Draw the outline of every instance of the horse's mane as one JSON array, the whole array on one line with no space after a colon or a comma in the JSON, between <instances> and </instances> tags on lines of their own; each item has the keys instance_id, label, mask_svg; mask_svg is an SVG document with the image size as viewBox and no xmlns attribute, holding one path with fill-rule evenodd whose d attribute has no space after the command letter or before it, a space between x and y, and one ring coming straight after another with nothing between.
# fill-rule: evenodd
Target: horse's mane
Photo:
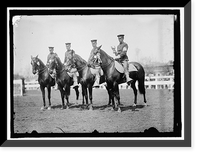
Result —
<instances>
[{"instance_id":1,"label":"horse's mane","mask_svg":"<svg viewBox=\"0 0 200 156\"><path fill-rule=\"evenodd\" d=\"M101 54L102 53L111 60L114 60L114 58L109 55L104 51L101 49L100 50Z\"/></svg>"},{"instance_id":2,"label":"horse's mane","mask_svg":"<svg viewBox=\"0 0 200 156\"><path fill-rule=\"evenodd\" d=\"M58 56L54 58L57 60L58 64L63 65L59 57Z\"/></svg>"},{"instance_id":3,"label":"horse's mane","mask_svg":"<svg viewBox=\"0 0 200 156\"><path fill-rule=\"evenodd\" d=\"M75 59L76 59L82 63L84 64L88 64L87 63L82 57L77 54L74 55Z\"/></svg>"},{"instance_id":4,"label":"horse's mane","mask_svg":"<svg viewBox=\"0 0 200 156\"><path fill-rule=\"evenodd\" d=\"M42 60L37 57L38 60L42 66L46 66L45 65L42 61Z\"/></svg>"}]
</instances>

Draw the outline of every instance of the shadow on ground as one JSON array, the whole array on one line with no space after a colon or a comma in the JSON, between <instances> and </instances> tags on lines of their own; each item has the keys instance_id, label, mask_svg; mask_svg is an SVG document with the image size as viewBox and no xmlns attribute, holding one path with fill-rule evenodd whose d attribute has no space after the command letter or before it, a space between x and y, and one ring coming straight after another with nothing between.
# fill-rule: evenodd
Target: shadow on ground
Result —
<instances>
[{"instance_id":1,"label":"shadow on ground","mask_svg":"<svg viewBox=\"0 0 200 156\"><path fill-rule=\"evenodd\" d=\"M145 107L145 105L141 104L139 104L135 106L130 105L126 106L125 107L122 103L120 106L122 112L131 110L132 111L139 111L139 109L141 109ZM85 110L89 110L89 105L83 104L85 105L81 104L69 103L68 105L70 110L71 109L76 109ZM108 108L112 109L112 105L105 104L107 105L96 106L92 106L93 108L93 110L101 110L110 109ZM61 109L62 107L62 105L58 104L60 105L56 105L52 106L52 109ZM64 109L66 109L66 105L65 104ZM117 111L117 109L113 109L116 111Z\"/></svg>"}]
</instances>

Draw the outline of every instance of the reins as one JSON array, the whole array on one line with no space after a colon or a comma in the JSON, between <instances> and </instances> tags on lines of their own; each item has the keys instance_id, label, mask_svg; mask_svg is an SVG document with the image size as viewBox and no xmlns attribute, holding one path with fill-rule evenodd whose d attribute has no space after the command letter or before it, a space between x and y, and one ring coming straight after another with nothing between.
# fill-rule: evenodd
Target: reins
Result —
<instances>
[{"instance_id":1,"label":"reins","mask_svg":"<svg viewBox=\"0 0 200 156\"><path fill-rule=\"evenodd\" d=\"M110 63L104 64L101 63L101 67L104 68L106 68L111 65L111 64L114 60L114 58L108 56L109 60L110 58ZM100 52L99 51L99 53L100 53Z\"/></svg>"},{"instance_id":2,"label":"reins","mask_svg":"<svg viewBox=\"0 0 200 156\"><path fill-rule=\"evenodd\" d=\"M40 69L38 69L38 75L42 74L47 68L46 65L44 68Z\"/></svg>"}]
</instances>

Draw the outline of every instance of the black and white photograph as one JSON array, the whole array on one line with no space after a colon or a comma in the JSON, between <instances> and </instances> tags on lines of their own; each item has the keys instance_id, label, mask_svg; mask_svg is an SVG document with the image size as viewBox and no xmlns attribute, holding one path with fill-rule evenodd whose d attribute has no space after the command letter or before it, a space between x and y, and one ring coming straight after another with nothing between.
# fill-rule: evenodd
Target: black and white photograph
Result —
<instances>
[{"instance_id":1,"label":"black and white photograph","mask_svg":"<svg viewBox=\"0 0 200 156\"><path fill-rule=\"evenodd\" d=\"M9 124L10 138L17 139L29 138L34 139L40 138L64 139L83 138L92 139L133 139L147 138L160 139L184 139L184 115L183 86L184 80L182 76L184 74L183 67L184 60L181 36L183 25L183 15L181 9L156 10L111 10L77 10L64 9L52 10L38 10L29 8L18 13L16 9L10 16L11 41L10 48L10 65L11 89L10 118Z\"/></svg>"}]
</instances>

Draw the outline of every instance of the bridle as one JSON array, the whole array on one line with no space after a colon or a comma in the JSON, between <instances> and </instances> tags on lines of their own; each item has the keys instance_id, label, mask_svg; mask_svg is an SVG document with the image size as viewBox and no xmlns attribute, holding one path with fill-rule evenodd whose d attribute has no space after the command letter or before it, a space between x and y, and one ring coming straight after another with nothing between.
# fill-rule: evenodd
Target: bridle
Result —
<instances>
[{"instance_id":1,"label":"bridle","mask_svg":"<svg viewBox=\"0 0 200 156\"><path fill-rule=\"evenodd\" d=\"M45 65L41 70L40 67L40 63L38 59L36 60L32 60L31 63L33 65L35 65L33 66L37 69L35 70L38 75L39 75L46 71L47 67ZM37 67L35 67L35 66L36 66Z\"/></svg>"},{"instance_id":2,"label":"bridle","mask_svg":"<svg viewBox=\"0 0 200 156\"><path fill-rule=\"evenodd\" d=\"M77 60L73 55L71 59L70 58L71 66L70 67L74 65L78 72L82 71L87 65L88 64L86 64L81 67L79 68L81 69L78 69L76 63L74 63L78 61Z\"/></svg>"},{"instance_id":3,"label":"bridle","mask_svg":"<svg viewBox=\"0 0 200 156\"><path fill-rule=\"evenodd\" d=\"M59 66L57 60L54 58L52 61L50 58L49 63L50 64L53 62L55 62L56 66L53 70L54 71L55 69L56 73L57 74L58 74L62 73L65 69L63 67L61 71L59 71L58 66ZM50 69L48 66L48 71ZM52 76L54 74L49 74ZM52 70L52 69L51 68L51 70Z\"/></svg>"},{"instance_id":4,"label":"bridle","mask_svg":"<svg viewBox=\"0 0 200 156\"><path fill-rule=\"evenodd\" d=\"M111 65L111 64L114 60L114 58L110 57L108 58L110 58L110 62L106 64L101 63L100 66L103 68L101 69L106 68ZM99 53L101 56L100 49L96 52Z\"/></svg>"}]
</instances>

